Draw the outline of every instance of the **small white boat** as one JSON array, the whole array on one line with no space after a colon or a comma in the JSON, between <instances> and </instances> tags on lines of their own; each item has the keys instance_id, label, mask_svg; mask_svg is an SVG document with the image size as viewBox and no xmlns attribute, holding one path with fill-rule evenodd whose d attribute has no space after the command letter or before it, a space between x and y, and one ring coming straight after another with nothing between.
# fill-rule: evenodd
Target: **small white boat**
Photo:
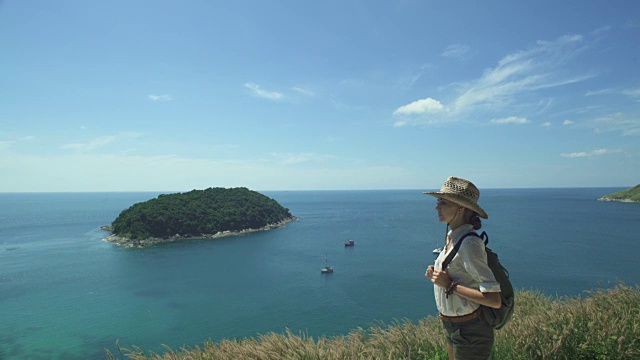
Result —
<instances>
[{"instance_id":1,"label":"small white boat","mask_svg":"<svg viewBox=\"0 0 640 360\"><path fill-rule=\"evenodd\" d=\"M436 248L433 250L433 254L440 254L442 252L442 248Z\"/></svg>"},{"instance_id":2,"label":"small white boat","mask_svg":"<svg viewBox=\"0 0 640 360\"><path fill-rule=\"evenodd\" d=\"M333 267L328 265L327 260L327 256L325 253L325 267L321 269L321 273L325 274L326 273L332 273L333 271Z\"/></svg>"}]
</instances>

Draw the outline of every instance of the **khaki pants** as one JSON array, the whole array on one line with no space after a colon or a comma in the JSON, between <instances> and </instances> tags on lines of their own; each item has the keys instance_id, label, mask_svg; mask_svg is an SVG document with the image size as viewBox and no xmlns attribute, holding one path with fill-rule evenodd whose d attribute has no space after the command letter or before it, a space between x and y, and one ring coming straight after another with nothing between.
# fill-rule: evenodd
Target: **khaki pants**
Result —
<instances>
[{"instance_id":1,"label":"khaki pants","mask_svg":"<svg viewBox=\"0 0 640 360\"><path fill-rule=\"evenodd\" d=\"M494 331L481 314L480 317L465 322L455 323L445 320L442 321L446 334L447 341L452 344L456 360L487 360L491 354L494 342Z\"/></svg>"}]
</instances>

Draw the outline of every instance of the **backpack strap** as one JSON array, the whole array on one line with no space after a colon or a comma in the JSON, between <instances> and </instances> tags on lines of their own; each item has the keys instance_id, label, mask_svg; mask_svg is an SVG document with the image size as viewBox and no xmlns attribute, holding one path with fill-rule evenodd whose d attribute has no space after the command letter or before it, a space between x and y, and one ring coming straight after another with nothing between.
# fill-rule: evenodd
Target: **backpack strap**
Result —
<instances>
[{"instance_id":1,"label":"backpack strap","mask_svg":"<svg viewBox=\"0 0 640 360\"><path fill-rule=\"evenodd\" d=\"M484 239L484 242L485 246L488 244L489 240L488 234L484 231L483 231L481 235L479 237L482 239Z\"/></svg>"},{"instance_id":2,"label":"backpack strap","mask_svg":"<svg viewBox=\"0 0 640 360\"><path fill-rule=\"evenodd\" d=\"M461 245L463 240L467 237L473 235L482 239L484 239L485 246L487 245L489 240L488 235L487 233L483 231L481 235L479 235L475 232L469 232L462 236L460 240L457 242L452 250L445 259L442 264L442 270L445 270L457 253Z\"/></svg>"}]
</instances>

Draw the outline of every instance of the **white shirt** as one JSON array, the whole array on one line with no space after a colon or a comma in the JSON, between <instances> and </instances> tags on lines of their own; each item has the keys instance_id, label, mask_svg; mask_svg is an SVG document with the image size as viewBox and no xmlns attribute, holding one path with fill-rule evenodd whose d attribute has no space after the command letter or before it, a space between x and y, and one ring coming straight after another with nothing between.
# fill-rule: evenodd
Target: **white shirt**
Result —
<instances>
[{"instance_id":1,"label":"white shirt","mask_svg":"<svg viewBox=\"0 0 640 360\"><path fill-rule=\"evenodd\" d=\"M460 285L474 289L478 289L482 292L500 292L500 286L487 264L487 259L484 241L480 238L472 235L465 238L461 245L459 250L447 267L449 275L452 281L457 281ZM449 316L460 316L470 314L481 305L453 293L447 298L445 293L445 289L434 284L434 290L436 303L438 310L442 315ZM474 231L472 225L468 224L464 224L448 234L453 240L452 244L446 252L443 250L435 261L434 269L441 270L443 262L463 235Z\"/></svg>"}]
</instances>

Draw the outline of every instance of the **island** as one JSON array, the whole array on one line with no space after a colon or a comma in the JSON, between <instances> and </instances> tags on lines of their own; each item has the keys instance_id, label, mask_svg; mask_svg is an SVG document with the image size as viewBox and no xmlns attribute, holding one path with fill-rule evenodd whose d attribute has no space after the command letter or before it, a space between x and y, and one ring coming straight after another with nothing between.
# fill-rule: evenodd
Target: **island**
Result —
<instances>
[{"instance_id":1,"label":"island","mask_svg":"<svg viewBox=\"0 0 640 360\"><path fill-rule=\"evenodd\" d=\"M640 202L640 184L629 189L623 190L598 198L599 201L608 201L631 202Z\"/></svg>"},{"instance_id":2,"label":"island","mask_svg":"<svg viewBox=\"0 0 640 360\"><path fill-rule=\"evenodd\" d=\"M185 193L161 194L156 198L136 204L122 211L110 226L102 226L101 229L111 233L104 240L126 247L141 247L180 240L197 239L211 239L279 228L298 219L276 201L260 193L243 187L237 188L210 188L203 190L193 190Z\"/></svg>"}]
</instances>

